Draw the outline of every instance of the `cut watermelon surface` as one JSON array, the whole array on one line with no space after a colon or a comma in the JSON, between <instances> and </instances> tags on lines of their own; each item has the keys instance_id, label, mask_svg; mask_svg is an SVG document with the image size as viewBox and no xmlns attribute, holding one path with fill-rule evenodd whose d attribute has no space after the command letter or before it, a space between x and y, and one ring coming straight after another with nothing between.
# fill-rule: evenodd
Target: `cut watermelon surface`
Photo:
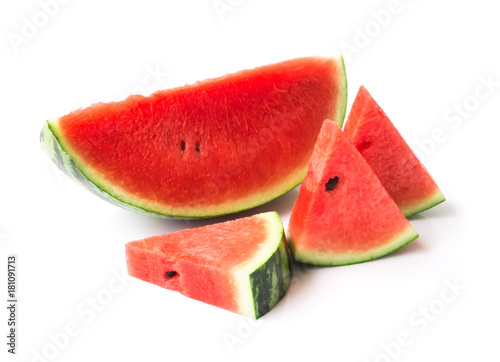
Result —
<instances>
[{"instance_id":1,"label":"cut watermelon surface","mask_svg":"<svg viewBox=\"0 0 500 362\"><path fill-rule=\"evenodd\" d=\"M181 87L157 92L147 97L134 95L121 102L95 104L87 108L78 110L58 119L48 121L41 133L42 145L49 155L67 174L104 199L134 211L159 216L190 217L206 217L236 212L263 204L290 190L301 182L307 171L307 164L324 118L331 118L341 125L345 116L347 89L343 58L308 57L295 59L239 72Z\"/></svg>"},{"instance_id":2,"label":"cut watermelon surface","mask_svg":"<svg viewBox=\"0 0 500 362\"><path fill-rule=\"evenodd\" d=\"M301 262L322 265L342 265L362 262L377 258L391 252L416 239L418 235L384 188L366 161L334 122L326 120L323 125L310 160L308 172L300 188L300 192L292 211L288 227L289 244L294 259Z\"/></svg>"},{"instance_id":3,"label":"cut watermelon surface","mask_svg":"<svg viewBox=\"0 0 500 362\"><path fill-rule=\"evenodd\" d=\"M406 217L411 216L437 205L446 199L430 175L400 134L394 125L363 85L359 90L350 112L343 131L351 140L374 171L381 182Z\"/></svg>"},{"instance_id":4,"label":"cut watermelon surface","mask_svg":"<svg viewBox=\"0 0 500 362\"><path fill-rule=\"evenodd\" d=\"M291 273L288 252L282 224L277 212L270 212L203 227L185 230L132 242L126 244L126 253L129 275L165 288L180 292L188 297L256 319L270 311L285 295L290 285Z\"/></svg>"}]
</instances>

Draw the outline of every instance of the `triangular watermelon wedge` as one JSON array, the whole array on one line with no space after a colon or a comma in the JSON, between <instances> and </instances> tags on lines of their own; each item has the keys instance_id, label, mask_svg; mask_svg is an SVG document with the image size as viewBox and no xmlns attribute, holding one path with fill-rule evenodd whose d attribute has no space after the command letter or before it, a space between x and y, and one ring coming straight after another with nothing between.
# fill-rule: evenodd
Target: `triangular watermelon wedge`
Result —
<instances>
[{"instance_id":1,"label":"triangular watermelon wedge","mask_svg":"<svg viewBox=\"0 0 500 362\"><path fill-rule=\"evenodd\" d=\"M271 310L285 295L290 285L291 273L288 252L283 227L279 215L275 212L268 212L253 216L191 229L184 230L131 242L126 244L126 255L129 274L134 277L183 294L188 297L240 314L257 319Z\"/></svg>"},{"instance_id":2,"label":"triangular watermelon wedge","mask_svg":"<svg viewBox=\"0 0 500 362\"><path fill-rule=\"evenodd\" d=\"M433 179L406 142L388 117L365 88L361 85L344 127L344 132L351 140L377 175L381 182L406 217L419 213L443 202L445 198Z\"/></svg>"},{"instance_id":3,"label":"triangular watermelon wedge","mask_svg":"<svg viewBox=\"0 0 500 362\"><path fill-rule=\"evenodd\" d=\"M99 103L47 122L41 133L41 144L55 163L74 179L98 195L115 204L140 213L163 216L200 218L232 213L257 206L276 198L299 184L307 173L307 164L324 118L332 118L341 125L345 117L347 89L343 58L306 57L294 59L239 72L181 87L159 91L149 96L131 96L122 102Z\"/></svg>"},{"instance_id":4,"label":"triangular watermelon wedge","mask_svg":"<svg viewBox=\"0 0 500 362\"><path fill-rule=\"evenodd\" d=\"M307 175L300 187L300 192L292 211L288 228L289 244L294 259L301 262L320 265L342 265L362 262L377 258L393 251L416 239L418 235L384 188L373 171L357 150L334 122L326 120L323 124L311 158Z\"/></svg>"}]
</instances>

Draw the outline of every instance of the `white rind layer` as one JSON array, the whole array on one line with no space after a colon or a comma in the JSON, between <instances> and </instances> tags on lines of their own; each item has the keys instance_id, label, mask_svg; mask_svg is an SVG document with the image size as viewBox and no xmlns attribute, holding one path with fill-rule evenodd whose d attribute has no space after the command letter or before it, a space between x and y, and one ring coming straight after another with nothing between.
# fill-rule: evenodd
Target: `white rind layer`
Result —
<instances>
[{"instance_id":1,"label":"white rind layer","mask_svg":"<svg viewBox=\"0 0 500 362\"><path fill-rule=\"evenodd\" d=\"M239 297L238 299L239 313L256 319L255 308L250 279L250 274L265 264L268 259L277 251L281 243L285 242L283 226L279 215L275 212L268 212L257 215L261 218L265 220L267 229L267 238L258 245L259 249L252 258L239 265L232 270Z\"/></svg>"}]
</instances>

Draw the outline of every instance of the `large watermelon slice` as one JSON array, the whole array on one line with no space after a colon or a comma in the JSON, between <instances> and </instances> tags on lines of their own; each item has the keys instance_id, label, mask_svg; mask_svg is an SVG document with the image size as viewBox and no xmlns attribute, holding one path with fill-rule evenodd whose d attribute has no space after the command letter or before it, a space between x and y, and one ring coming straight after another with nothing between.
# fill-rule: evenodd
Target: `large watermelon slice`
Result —
<instances>
[{"instance_id":1,"label":"large watermelon slice","mask_svg":"<svg viewBox=\"0 0 500 362\"><path fill-rule=\"evenodd\" d=\"M149 96L131 96L120 102L95 104L87 108L78 110L58 119L48 121L42 131L41 140L50 157L73 178L106 200L135 211L159 216L206 217L235 212L262 204L290 190L301 182L307 171L307 164L323 120L330 116L341 126L345 114L347 89L343 58L308 57L290 60L199 82L195 84L157 92Z\"/></svg>"},{"instance_id":2,"label":"large watermelon slice","mask_svg":"<svg viewBox=\"0 0 500 362\"><path fill-rule=\"evenodd\" d=\"M289 241L292 254L297 261L321 265L340 265L364 262L387 254L416 239L418 235L384 188L373 171L357 150L334 122L326 120L323 125L310 160L308 173L300 188L300 192L292 211L289 223Z\"/></svg>"},{"instance_id":3,"label":"large watermelon slice","mask_svg":"<svg viewBox=\"0 0 500 362\"><path fill-rule=\"evenodd\" d=\"M437 205L446 199L430 175L400 134L394 125L363 85L359 90L348 117L344 131L354 144L377 175L381 182L406 217L413 215Z\"/></svg>"},{"instance_id":4,"label":"large watermelon slice","mask_svg":"<svg viewBox=\"0 0 500 362\"><path fill-rule=\"evenodd\" d=\"M235 220L148 238L126 244L127 267L130 275L168 289L177 291L189 297L250 317L257 319L272 309L286 293L290 285L291 276L289 258L282 224L277 212L269 212Z\"/></svg>"}]
</instances>

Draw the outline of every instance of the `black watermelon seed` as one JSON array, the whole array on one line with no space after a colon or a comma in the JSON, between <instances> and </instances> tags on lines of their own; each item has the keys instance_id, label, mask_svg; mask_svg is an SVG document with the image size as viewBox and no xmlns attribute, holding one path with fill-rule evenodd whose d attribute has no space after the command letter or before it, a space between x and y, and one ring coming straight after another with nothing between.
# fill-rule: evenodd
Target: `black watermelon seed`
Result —
<instances>
[{"instance_id":1,"label":"black watermelon seed","mask_svg":"<svg viewBox=\"0 0 500 362\"><path fill-rule=\"evenodd\" d=\"M325 183L326 189L326 191L330 191L334 189L338 183L339 179L336 175L334 178L330 178L326 184Z\"/></svg>"},{"instance_id":2,"label":"black watermelon seed","mask_svg":"<svg viewBox=\"0 0 500 362\"><path fill-rule=\"evenodd\" d=\"M168 279L170 279L176 276L177 275L179 274L175 271L167 271L165 274L165 278Z\"/></svg>"},{"instance_id":3,"label":"black watermelon seed","mask_svg":"<svg viewBox=\"0 0 500 362\"><path fill-rule=\"evenodd\" d=\"M195 150L196 148L196 152L200 152L200 144L198 143L196 143Z\"/></svg>"},{"instance_id":4,"label":"black watermelon seed","mask_svg":"<svg viewBox=\"0 0 500 362\"><path fill-rule=\"evenodd\" d=\"M180 147L181 151L184 151L185 149L185 141L181 141L180 143Z\"/></svg>"}]
</instances>

